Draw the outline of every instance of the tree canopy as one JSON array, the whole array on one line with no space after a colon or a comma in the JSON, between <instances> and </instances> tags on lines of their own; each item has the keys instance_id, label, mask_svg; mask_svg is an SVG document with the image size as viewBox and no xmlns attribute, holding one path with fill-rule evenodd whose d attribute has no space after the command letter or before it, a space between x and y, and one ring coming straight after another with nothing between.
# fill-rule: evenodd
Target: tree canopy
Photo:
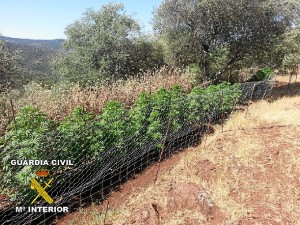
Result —
<instances>
[{"instance_id":1,"label":"tree canopy","mask_svg":"<svg viewBox=\"0 0 300 225\"><path fill-rule=\"evenodd\" d=\"M80 82L93 82L104 79L114 80L137 73L141 70L153 67L153 64L160 64L162 59L159 46L153 44L141 35L139 23L130 16L125 13L122 4L113 4L111 3L102 7L100 11L96 12L90 9L86 11L82 19L75 22L67 27L65 31L67 38L64 44L64 50L53 62L54 69L65 78L71 81ZM154 61L148 58L156 59Z\"/></svg>"},{"instance_id":2,"label":"tree canopy","mask_svg":"<svg viewBox=\"0 0 300 225\"><path fill-rule=\"evenodd\" d=\"M157 10L155 16L154 24L156 30L165 38L167 49L169 62L180 66L194 63L198 64L202 75L207 78L218 80L220 76L232 68L244 63L251 64L266 62L261 59L271 54L275 45L276 45L282 40L282 36L289 27L293 26L295 19L299 17L299 2L294 0L244 0L240 1L234 0L192 0L188 1L182 0L164 0Z\"/></svg>"},{"instance_id":3,"label":"tree canopy","mask_svg":"<svg viewBox=\"0 0 300 225\"><path fill-rule=\"evenodd\" d=\"M284 56L283 59L283 66L292 66L300 64L300 27L299 25L294 27L288 31L283 35L284 38L282 44L280 45L280 49L282 52Z\"/></svg>"}]
</instances>

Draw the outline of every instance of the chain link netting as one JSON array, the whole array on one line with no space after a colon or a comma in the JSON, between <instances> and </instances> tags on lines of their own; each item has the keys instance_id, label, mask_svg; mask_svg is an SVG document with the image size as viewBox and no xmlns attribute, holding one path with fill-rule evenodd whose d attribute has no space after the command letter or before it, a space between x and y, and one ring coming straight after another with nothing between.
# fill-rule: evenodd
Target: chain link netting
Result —
<instances>
[{"instance_id":1,"label":"chain link netting","mask_svg":"<svg viewBox=\"0 0 300 225\"><path fill-rule=\"evenodd\" d=\"M19 185L18 179L24 178L28 175L41 170L49 171L49 177L38 179L41 184L53 178L52 184L44 189L54 201L51 205L53 207L65 206L69 207L69 212L94 202L100 203L123 183L130 179L153 163L166 159L175 153L188 147L198 145L205 133L209 132L213 124L222 123L235 108L236 104L243 104L248 101L262 99L272 90L273 86L271 82L262 81L239 84L238 91L231 86L206 94L199 90L193 94L179 95L171 95L166 103L164 97L158 100L159 104L144 104L146 107L131 111L127 109L123 111L115 105L111 105L113 114L107 115L102 115L102 119L83 119L70 128L66 126L59 130L48 130L42 135L36 136L32 135L25 147L20 143L15 143L9 154L3 150L2 156L7 161L12 159L21 160L18 156L18 152L30 149L39 153L33 159L54 160L71 160L74 165L54 166L47 165L33 166L18 166L6 165L12 169L8 170L10 174L5 179L5 174L0 174L4 181L10 177L19 177L11 182L10 195L14 197L14 202L0 197L0 224L50 224L64 214L59 212L16 212L16 207L31 206L50 206L47 202L40 196L34 204L30 204L38 192L30 188L30 175L27 181L28 185ZM124 119L114 121L115 116ZM103 125L104 116L108 123ZM139 101L147 101L146 97ZM124 131L124 127L129 129ZM136 123L132 124L133 119Z\"/></svg>"}]
</instances>

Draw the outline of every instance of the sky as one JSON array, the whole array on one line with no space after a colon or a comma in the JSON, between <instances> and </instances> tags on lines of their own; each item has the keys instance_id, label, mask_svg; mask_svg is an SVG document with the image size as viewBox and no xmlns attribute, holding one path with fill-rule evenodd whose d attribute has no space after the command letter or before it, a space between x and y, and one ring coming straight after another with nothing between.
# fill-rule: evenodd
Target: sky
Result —
<instances>
[{"instance_id":1,"label":"sky","mask_svg":"<svg viewBox=\"0 0 300 225\"><path fill-rule=\"evenodd\" d=\"M145 32L151 32L151 21L153 17L153 12L156 7L158 7L162 0L117 0L113 1L105 0L0 0L0 34L4 36L19 38L40 39L65 39L64 31L67 25L72 24L73 22L82 18L83 14L88 8L92 8L93 10L97 11L104 5L110 2L120 3L120 2L124 4L125 11L139 21Z\"/></svg>"}]
</instances>

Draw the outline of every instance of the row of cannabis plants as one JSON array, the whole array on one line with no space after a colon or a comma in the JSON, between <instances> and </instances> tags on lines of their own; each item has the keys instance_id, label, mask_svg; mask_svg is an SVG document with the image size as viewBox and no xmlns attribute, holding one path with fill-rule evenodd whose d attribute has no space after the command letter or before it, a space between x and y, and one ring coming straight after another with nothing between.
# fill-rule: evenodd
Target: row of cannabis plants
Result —
<instances>
[{"instance_id":1,"label":"row of cannabis plants","mask_svg":"<svg viewBox=\"0 0 300 225\"><path fill-rule=\"evenodd\" d=\"M150 142L162 140L169 124L169 132L176 132L184 126L191 125L198 123L204 124L215 119L224 113L231 111L240 97L241 93L239 84L231 85L227 83L222 83L218 85L212 85L206 88L195 87L190 93L185 93L181 86L174 86L171 91L163 88L151 94L147 93L142 93L131 108L125 108L119 101L111 101L106 104L101 114L95 116L84 111L83 107L78 107L62 121L56 121L48 119L46 114L42 113L39 109L29 106L23 107L10 125L10 129L0 140L1 151L0 156L2 160L0 174L1 178L0 189L13 199L20 196L16 190L29 190L28 186L36 171L43 168L49 170L51 175L62 171L63 167L31 166L12 166L10 163L12 159L42 160L63 159L72 160L76 166L90 161L113 149L122 156L126 155L131 149L142 146ZM25 198L23 193L21 199Z\"/></svg>"}]
</instances>

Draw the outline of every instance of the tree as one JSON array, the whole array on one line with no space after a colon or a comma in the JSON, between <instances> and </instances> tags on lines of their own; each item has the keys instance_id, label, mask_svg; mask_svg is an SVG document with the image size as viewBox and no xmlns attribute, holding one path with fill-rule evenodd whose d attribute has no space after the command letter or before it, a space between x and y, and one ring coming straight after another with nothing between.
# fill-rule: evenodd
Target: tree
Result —
<instances>
[{"instance_id":1,"label":"tree","mask_svg":"<svg viewBox=\"0 0 300 225\"><path fill-rule=\"evenodd\" d=\"M289 26L290 27L299 15L300 9L298 1L290 0L244 0L240 1L236 0L192 0L188 1L182 0L164 0L155 13L154 25L156 30L163 36L167 43L170 62L181 66L196 63L200 68L203 77L219 81L222 74L235 67L246 64L261 63L280 40L279 39Z\"/></svg>"},{"instance_id":2,"label":"tree","mask_svg":"<svg viewBox=\"0 0 300 225\"><path fill-rule=\"evenodd\" d=\"M18 70L19 68L18 63L19 65L20 56L19 51L10 52L7 48L4 41L0 41L0 81L2 85L10 79L10 75L11 75L15 74ZM1 88L0 86L0 90L1 92Z\"/></svg>"},{"instance_id":3,"label":"tree","mask_svg":"<svg viewBox=\"0 0 300 225\"><path fill-rule=\"evenodd\" d=\"M67 39L64 43L64 51L57 56L52 63L57 73L68 80L82 83L98 81L104 79L115 80L130 75L134 74L153 65L148 60L158 49L141 36L139 24L132 18L124 13L124 9L122 4L113 4L111 3L102 7L100 11L96 12L90 9L86 11L82 19L68 26L65 31Z\"/></svg>"},{"instance_id":4,"label":"tree","mask_svg":"<svg viewBox=\"0 0 300 225\"><path fill-rule=\"evenodd\" d=\"M280 49L283 53L284 57L283 58L282 65L285 66L292 66L300 64L300 27L299 25L294 27L288 31L283 35L283 41L281 45L280 44Z\"/></svg>"}]
</instances>

